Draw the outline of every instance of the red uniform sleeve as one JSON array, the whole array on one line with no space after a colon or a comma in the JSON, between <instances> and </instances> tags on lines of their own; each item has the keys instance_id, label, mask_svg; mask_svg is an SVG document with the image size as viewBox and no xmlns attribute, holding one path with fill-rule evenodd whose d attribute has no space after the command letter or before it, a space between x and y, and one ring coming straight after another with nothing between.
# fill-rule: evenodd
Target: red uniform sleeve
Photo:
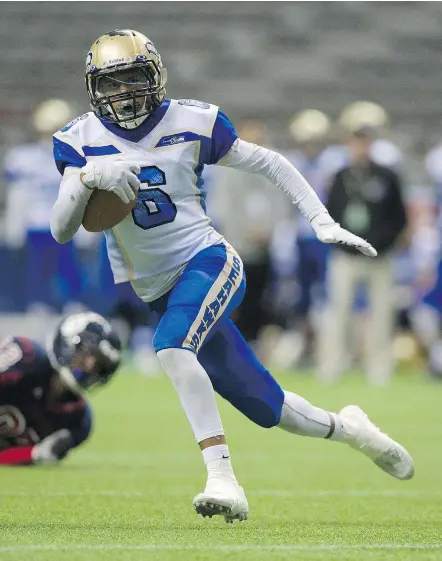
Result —
<instances>
[{"instance_id":1,"label":"red uniform sleeve","mask_svg":"<svg viewBox=\"0 0 442 561\"><path fill-rule=\"evenodd\" d=\"M32 452L33 446L27 446L25 447L20 447L10 448L0 451L0 465L7 465L11 466L16 465L31 465L33 462L32 456Z\"/></svg>"}]
</instances>

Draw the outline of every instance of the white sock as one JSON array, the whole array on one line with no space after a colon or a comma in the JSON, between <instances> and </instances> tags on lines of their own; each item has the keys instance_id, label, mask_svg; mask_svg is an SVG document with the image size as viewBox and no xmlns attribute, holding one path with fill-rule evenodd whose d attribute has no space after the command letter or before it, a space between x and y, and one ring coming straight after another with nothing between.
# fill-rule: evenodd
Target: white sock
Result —
<instances>
[{"instance_id":1,"label":"white sock","mask_svg":"<svg viewBox=\"0 0 442 561\"><path fill-rule=\"evenodd\" d=\"M224 435L224 432L212 384L206 372L198 361L196 356L193 352L182 349L171 348L162 350L157 353L158 358L164 370L173 383L180 400L183 409L191 426L197 442L219 435Z\"/></svg>"},{"instance_id":2,"label":"white sock","mask_svg":"<svg viewBox=\"0 0 442 561\"><path fill-rule=\"evenodd\" d=\"M285 398L282 409L281 418L278 426L285 430L299 435L337 440L341 440L341 435L343 431L343 424L339 416L335 413L331 413L311 405L308 401L298 395L284 391Z\"/></svg>"},{"instance_id":3,"label":"white sock","mask_svg":"<svg viewBox=\"0 0 442 561\"><path fill-rule=\"evenodd\" d=\"M226 444L220 444L203 449L202 452L203 458L209 475L228 475L235 478L230 459L230 455L228 447Z\"/></svg>"}]
</instances>

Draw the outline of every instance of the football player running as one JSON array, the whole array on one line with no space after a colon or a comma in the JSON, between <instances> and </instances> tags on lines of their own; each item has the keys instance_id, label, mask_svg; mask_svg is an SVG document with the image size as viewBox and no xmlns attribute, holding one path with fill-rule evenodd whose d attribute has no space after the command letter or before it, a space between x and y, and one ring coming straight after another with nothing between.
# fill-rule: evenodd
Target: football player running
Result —
<instances>
[{"instance_id":1,"label":"football player running","mask_svg":"<svg viewBox=\"0 0 442 561\"><path fill-rule=\"evenodd\" d=\"M107 383L118 368L120 360L120 340L107 321L99 315L92 313L83 313L69 316L62 321L55 332L48 340L47 350L28 337L12 336L0 342L0 465L19 465L54 464L66 457L69 451L83 443L89 436L92 430L92 412L90 406L83 396L83 392Z\"/></svg>"},{"instance_id":2,"label":"football player running","mask_svg":"<svg viewBox=\"0 0 442 561\"><path fill-rule=\"evenodd\" d=\"M357 406L347 406L337 414L313 406L301 397L283 389L257 359L229 316L241 301L246 287L242 263L237 253L213 227L205 212L204 195L201 173L204 165L217 164L262 174L290 197L310 223L317 237L325 243L344 243L357 247L365 256L376 257L376 250L362 239L341 228L330 216L311 187L295 168L281 155L238 138L231 122L217 106L202 102L165 98L166 70L153 43L141 33L131 30L115 30L97 38L86 58L86 84L92 111L76 119L54 135L54 158L63 177L51 221L52 236L61 244L70 240L81 224L86 205L94 189L113 191L124 203L136 199L136 207L122 222L105 232L109 257L116 283L130 281L137 294L159 318L153 342L160 363L173 384L202 453L208 474L205 490L193 499L194 510L204 516L223 515L228 522L248 518L248 506L244 491L235 478L214 391L218 393L251 420L262 427L276 426L295 434L341 441L362 452L389 474L400 479L407 479L413 476L413 461L406 450L376 427Z\"/></svg>"}]
</instances>

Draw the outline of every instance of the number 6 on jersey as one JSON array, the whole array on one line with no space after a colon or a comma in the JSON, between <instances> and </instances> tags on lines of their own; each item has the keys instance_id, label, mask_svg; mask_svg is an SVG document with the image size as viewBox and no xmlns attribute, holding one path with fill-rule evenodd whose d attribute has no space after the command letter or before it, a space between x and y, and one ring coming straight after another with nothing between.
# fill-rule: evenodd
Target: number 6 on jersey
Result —
<instances>
[{"instance_id":1,"label":"number 6 on jersey","mask_svg":"<svg viewBox=\"0 0 442 561\"><path fill-rule=\"evenodd\" d=\"M156 166L142 167L139 176L141 183L141 187L136 201L136 205L132 212L134 223L139 227L146 230L165 224L174 222L177 212L176 206L172 201L169 195L161 189L153 186L166 185L166 177L164 172ZM148 188L143 188L143 184L147 184Z\"/></svg>"}]
</instances>

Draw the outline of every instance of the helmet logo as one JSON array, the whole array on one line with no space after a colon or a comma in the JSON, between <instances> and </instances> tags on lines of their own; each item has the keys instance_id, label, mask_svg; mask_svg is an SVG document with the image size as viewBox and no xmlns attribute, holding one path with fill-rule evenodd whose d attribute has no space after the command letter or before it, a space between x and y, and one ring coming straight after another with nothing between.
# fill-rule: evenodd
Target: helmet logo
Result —
<instances>
[{"instance_id":1,"label":"helmet logo","mask_svg":"<svg viewBox=\"0 0 442 561\"><path fill-rule=\"evenodd\" d=\"M128 63L132 62L130 58L126 57L118 57L120 58L110 59L102 64L102 67L106 67L110 65L115 65L115 64L127 62Z\"/></svg>"},{"instance_id":2,"label":"helmet logo","mask_svg":"<svg viewBox=\"0 0 442 561\"><path fill-rule=\"evenodd\" d=\"M92 52L89 52L86 58L86 70L88 71L92 61Z\"/></svg>"},{"instance_id":3,"label":"helmet logo","mask_svg":"<svg viewBox=\"0 0 442 561\"><path fill-rule=\"evenodd\" d=\"M154 53L158 58L161 64L161 57L154 44L149 40L145 43L146 50L150 53Z\"/></svg>"}]
</instances>

